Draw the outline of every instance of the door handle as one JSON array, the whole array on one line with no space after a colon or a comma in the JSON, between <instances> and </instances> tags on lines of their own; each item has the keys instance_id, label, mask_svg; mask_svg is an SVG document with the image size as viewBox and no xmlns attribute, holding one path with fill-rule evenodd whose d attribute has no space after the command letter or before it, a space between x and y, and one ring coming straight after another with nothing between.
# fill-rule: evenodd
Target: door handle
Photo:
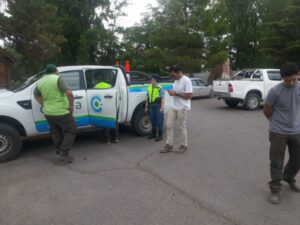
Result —
<instances>
[{"instance_id":1,"label":"door handle","mask_svg":"<svg viewBox=\"0 0 300 225\"><path fill-rule=\"evenodd\" d=\"M105 95L104 98L109 98L110 99L114 97L111 95Z\"/></svg>"},{"instance_id":2,"label":"door handle","mask_svg":"<svg viewBox=\"0 0 300 225\"><path fill-rule=\"evenodd\" d=\"M82 99L84 97L82 96L74 96L74 99Z\"/></svg>"}]
</instances>

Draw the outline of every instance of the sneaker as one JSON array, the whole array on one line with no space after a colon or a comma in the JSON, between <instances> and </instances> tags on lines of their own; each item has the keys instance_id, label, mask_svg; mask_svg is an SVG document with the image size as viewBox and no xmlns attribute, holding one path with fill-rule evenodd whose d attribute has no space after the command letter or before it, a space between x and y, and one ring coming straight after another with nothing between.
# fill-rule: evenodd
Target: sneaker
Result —
<instances>
[{"instance_id":1,"label":"sneaker","mask_svg":"<svg viewBox=\"0 0 300 225\"><path fill-rule=\"evenodd\" d=\"M120 142L119 139L115 139L114 138L113 143L119 143Z\"/></svg>"},{"instance_id":2,"label":"sneaker","mask_svg":"<svg viewBox=\"0 0 300 225\"><path fill-rule=\"evenodd\" d=\"M156 137L156 129L152 129L152 130L151 134L146 138L150 139L155 139Z\"/></svg>"},{"instance_id":3,"label":"sneaker","mask_svg":"<svg viewBox=\"0 0 300 225\"><path fill-rule=\"evenodd\" d=\"M73 157L69 155L58 154L57 156L57 160L63 163L64 163L68 164L73 162Z\"/></svg>"},{"instance_id":4,"label":"sneaker","mask_svg":"<svg viewBox=\"0 0 300 225\"><path fill-rule=\"evenodd\" d=\"M167 144L160 150L160 153L165 153L172 152L173 147L174 146Z\"/></svg>"},{"instance_id":5,"label":"sneaker","mask_svg":"<svg viewBox=\"0 0 300 225\"><path fill-rule=\"evenodd\" d=\"M284 181L288 183L292 191L299 193L300 193L300 189L298 185L294 182L289 182L285 180Z\"/></svg>"},{"instance_id":6,"label":"sneaker","mask_svg":"<svg viewBox=\"0 0 300 225\"><path fill-rule=\"evenodd\" d=\"M187 151L188 147L183 145L180 145L179 149L174 153L180 154L183 153Z\"/></svg>"},{"instance_id":7,"label":"sneaker","mask_svg":"<svg viewBox=\"0 0 300 225\"><path fill-rule=\"evenodd\" d=\"M280 194L278 193L271 193L269 197L269 202L273 204L279 204L280 202Z\"/></svg>"}]
</instances>

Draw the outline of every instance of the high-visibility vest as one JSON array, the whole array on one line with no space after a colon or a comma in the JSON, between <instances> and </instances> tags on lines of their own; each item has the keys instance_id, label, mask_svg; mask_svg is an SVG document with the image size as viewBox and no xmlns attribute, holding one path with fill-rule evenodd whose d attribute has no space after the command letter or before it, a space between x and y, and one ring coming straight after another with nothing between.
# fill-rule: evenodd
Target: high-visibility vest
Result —
<instances>
[{"instance_id":1,"label":"high-visibility vest","mask_svg":"<svg viewBox=\"0 0 300 225\"><path fill-rule=\"evenodd\" d=\"M107 89L112 87L109 83L105 82L100 82L96 84L94 88L99 89Z\"/></svg>"},{"instance_id":2,"label":"high-visibility vest","mask_svg":"<svg viewBox=\"0 0 300 225\"><path fill-rule=\"evenodd\" d=\"M38 90L41 92L43 100L43 111L45 115L55 116L64 115L68 114L69 112L68 108L69 104L68 100L65 94L60 90L58 86L58 82L59 76L55 74L48 74L50 75L46 75L38 81L37 86Z\"/></svg>"},{"instance_id":3,"label":"high-visibility vest","mask_svg":"<svg viewBox=\"0 0 300 225\"><path fill-rule=\"evenodd\" d=\"M158 86L154 88L153 87L151 84L148 88L148 102L151 103L158 102L156 101L160 100L161 96L160 95L160 91L161 87L159 86Z\"/></svg>"}]
</instances>

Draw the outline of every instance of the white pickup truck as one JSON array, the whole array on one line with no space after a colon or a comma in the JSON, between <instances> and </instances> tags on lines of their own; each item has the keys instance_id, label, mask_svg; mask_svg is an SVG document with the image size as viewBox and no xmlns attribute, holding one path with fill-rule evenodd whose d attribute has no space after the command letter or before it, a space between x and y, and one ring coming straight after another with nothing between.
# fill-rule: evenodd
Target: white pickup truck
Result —
<instances>
[{"instance_id":1,"label":"white pickup truck","mask_svg":"<svg viewBox=\"0 0 300 225\"><path fill-rule=\"evenodd\" d=\"M240 102L248 110L254 110L258 109L265 98L270 89L276 85L281 82L280 69L247 69L239 72L230 80L227 81L223 80L218 80L213 82L213 91L214 95L219 99L223 99L226 104L230 107L236 107Z\"/></svg>"},{"instance_id":2,"label":"white pickup truck","mask_svg":"<svg viewBox=\"0 0 300 225\"><path fill-rule=\"evenodd\" d=\"M93 127L93 126L115 128L117 124L131 124L138 135L146 135L151 129L151 124L149 120L148 115L144 113L144 106L146 98L146 91L149 84L130 85L128 77L121 68L112 66L67 66L58 68L59 75L65 79L73 91L75 99L75 109L73 113L79 129ZM41 106L34 98L33 92L37 82L44 74L44 72L40 72L31 77L25 82L9 89L4 89L0 90L0 162L11 160L17 156L21 149L23 138L36 136L42 134L47 134L49 130L48 124L44 117ZM105 89L98 89L94 88L96 84L101 81L111 84L111 88ZM161 85L164 90L172 89L172 83L162 83Z\"/></svg>"}]
</instances>

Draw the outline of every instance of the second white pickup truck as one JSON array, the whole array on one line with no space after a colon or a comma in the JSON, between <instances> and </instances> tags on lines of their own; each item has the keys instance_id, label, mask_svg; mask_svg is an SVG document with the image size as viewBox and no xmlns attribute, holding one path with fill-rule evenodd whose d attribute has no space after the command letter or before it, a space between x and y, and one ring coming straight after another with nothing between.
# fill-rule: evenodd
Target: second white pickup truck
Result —
<instances>
[{"instance_id":1,"label":"second white pickup truck","mask_svg":"<svg viewBox=\"0 0 300 225\"><path fill-rule=\"evenodd\" d=\"M219 80L213 82L213 92L215 96L219 99L223 99L226 104L230 107L235 107L241 103L248 110L254 110L258 109L265 98L270 89L281 82L280 69L247 69L239 72L234 76L232 80L225 81Z\"/></svg>"}]
</instances>

